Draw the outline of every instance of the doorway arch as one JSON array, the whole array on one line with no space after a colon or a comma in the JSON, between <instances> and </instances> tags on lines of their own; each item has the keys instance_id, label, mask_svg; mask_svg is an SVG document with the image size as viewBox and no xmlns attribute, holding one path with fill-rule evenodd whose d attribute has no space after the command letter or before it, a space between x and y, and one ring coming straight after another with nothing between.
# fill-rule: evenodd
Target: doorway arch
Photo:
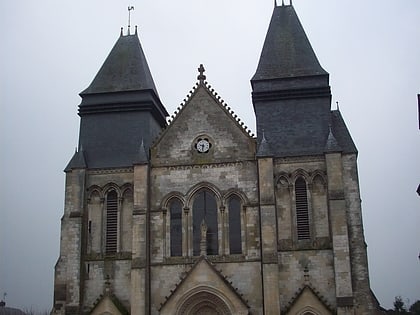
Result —
<instances>
[{"instance_id":1,"label":"doorway arch","mask_svg":"<svg viewBox=\"0 0 420 315\"><path fill-rule=\"evenodd\" d=\"M182 304L179 308L176 314L181 315L231 315L232 313L228 306L221 298L214 294L209 292L199 292L194 294L187 299Z\"/></svg>"}]
</instances>

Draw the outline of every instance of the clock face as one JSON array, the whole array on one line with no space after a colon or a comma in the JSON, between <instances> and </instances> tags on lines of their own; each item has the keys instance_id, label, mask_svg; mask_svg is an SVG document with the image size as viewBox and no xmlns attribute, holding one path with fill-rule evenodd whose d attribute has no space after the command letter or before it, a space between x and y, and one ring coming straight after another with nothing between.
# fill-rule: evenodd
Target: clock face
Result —
<instances>
[{"instance_id":1,"label":"clock face","mask_svg":"<svg viewBox=\"0 0 420 315\"><path fill-rule=\"evenodd\" d=\"M210 148L210 144L208 140L206 139L201 139L197 142L196 147L197 151L200 153L204 153L208 152Z\"/></svg>"}]
</instances>

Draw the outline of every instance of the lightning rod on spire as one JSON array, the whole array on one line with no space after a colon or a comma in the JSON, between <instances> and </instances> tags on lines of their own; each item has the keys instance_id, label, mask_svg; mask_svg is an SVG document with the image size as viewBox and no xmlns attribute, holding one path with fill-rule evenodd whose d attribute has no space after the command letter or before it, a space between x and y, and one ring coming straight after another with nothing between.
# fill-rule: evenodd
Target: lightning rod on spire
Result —
<instances>
[{"instance_id":1,"label":"lightning rod on spire","mask_svg":"<svg viewBox=\"0 0 420 315\"><path fill-rule=\"evenodd\" d=\"M134 6L128 6L128 35L130 35L131 17L131 11L134 10Z\"/></svg>"}]
</instances>

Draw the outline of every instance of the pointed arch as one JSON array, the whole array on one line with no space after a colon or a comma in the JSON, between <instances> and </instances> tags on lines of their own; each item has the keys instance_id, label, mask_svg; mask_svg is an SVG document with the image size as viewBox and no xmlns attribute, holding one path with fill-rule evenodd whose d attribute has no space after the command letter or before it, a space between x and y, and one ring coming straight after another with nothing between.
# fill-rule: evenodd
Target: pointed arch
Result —
<instances>
[{"instance_id":1,"label":"pointed arch","mask_svg":"<svg viewBox=\"0 0 420 315\"><path fill-rule=\"evenodd\" d=\"M103 189L100 187L96 185L93 185L88 188L88 203L89 201L90 200L92 195L96 193L99 194L100 198L101 198L105 197L103 195Z\"/></svg>"},{"instance_id":2,"label":"pointed arch","mask_svg":"<svg viewBox=\"0 0 420 315\"><path fill-rule=\"evenodd\" d=\"M170 250L170 256L182 256L182 216L183 202L177 197L173 197L169 199L167 204L169 211L169 228Z\"/></svg>"},{"instance_id":3,"label":"pointed arch","mask_svg":"<svg viewBox=\"0 0 420 315\"><path fill-rule=\"evenodd\" d=\"M295 170L291 175L290 177L292 181L293 182L295 183L298 178L301 177L307 182L309 181L311 177L309 173L303 169L300 168L300 169Z\"/></svg>"},{"instance_id":4,"label":"pointed arch","mask_svg":"<svg viewBox=\"0 0 420 315\"><path fill-rule=\"evenodd\" d=\"M170 203L174 197L175 198L177 199L182 203L183 207L184 207L186 203L186 200L183 194L177 191L172 191L164 196L162 199L160 205L162 207L160 208L165 210L169 208Z\"/></svg>"},{"instance_id":5,"label":"pointed arch","mask_svg":"<svg viewBox=\"0 0 420 315\"><path fill-rule=\"evenodd\" d=\"M117 194L117 197L120 198L121 198L121 192L120 188L116 183L110 182L103 186L102 190L104 194L104 198L110 191L114 190Z\"/></svg>"},{"instance_id":6,"label":"pointed arch","mask_svg":"<svg viewBox=\"0 0 420 315\"><path fill-rule=\"evenodd\" d=\"M277 178L276 182L277 188L288 188L291 184L289 176L285 173L282 173L276 176Z\"/></svg>"},{"instance_id":7,"label":"pointed arch","mask_svg":"<svg viewBox=\"0 0 420 315\"><path fill-rule=\"evenodd\" d=\"M119 236L120 234L120 252L131 252L132 248L132 215L134 208L134 199L132 186L129 184L125 185L121 188L122 192L121 207L119 230L120 229Z\"/></svg>"},{"instance_id":8,"label":"pointed arch","mask_svg":"<svg viewBox=\"0 0 420 315\"><path fill-rule=\"evenodd\" d=\"M192 202L193 242L193 256L199 256L201 251L200 244L202 240L202 228L201 230L202 223L205 223L207 230L205 234L206 239L205 240L206 250L208 255L217 255L219 250L218 247L219 242L218 237L218 204L217 199L218 199L213 190L208 189L207 187L204 187L195 192Z\"/></svg>"},{"instance_id":9,"label":"pointed arch","mask_svg":"<svg viewBox=\"0 0 420 315\"><path fill-rule=\"evenodd\" d=\"M102 192L96 187L89 190L89 194L87 206L87 213L88 211L87 220L87 234L88 238L87 243L87 254L97 253L101 252L102 223L103 216L102 209L103 203Z\"/></svg>"},{"instance_id":10,"label":"pointed arch","mask_svg":"<svg viewBox=\"0 0 420 315\"><path fill-rule=\"evenodd\" d=\"M241 198L239 198L237 194L231 194L229 198L227 203L228 213L228 218L229 240L229 254L242 254L242 239L241 216L242 202Z\"/></svg>"},{"instance_id":11,"label":"pointed arch","mask_svg":"<svg viewBox=\"0 0 420 315\"><path fill-rule=\"evenodd\" d=\"M317 173L312 179L311 190L311 204L313 223L312 225L313 229L314 238L327 238L330 236L329 221L328 201L327 194L327 185L325 179L321 174Z\"/></svg>"},{"instance_id":12,"label":"pointed arch","mask_svg":"<svg viewBox=\"0 0 420 315\"><path fill-rule=\"evenodd\" d=\"M217 203L217 207L219 208L224 205L222 205L222 195L219 189L214 185L208 182L201 182L192 187L187 193L186 196L186 205L188 208L192 208L192 205L194 201L194 199L197 193L201 190L206 189L214 194Z\"/></svg>"}]
</instances>

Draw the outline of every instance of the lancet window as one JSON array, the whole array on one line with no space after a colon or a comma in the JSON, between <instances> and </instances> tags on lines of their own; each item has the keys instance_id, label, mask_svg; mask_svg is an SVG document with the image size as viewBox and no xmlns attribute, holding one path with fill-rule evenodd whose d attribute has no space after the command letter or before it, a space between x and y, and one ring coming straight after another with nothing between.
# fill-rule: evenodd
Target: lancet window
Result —
<instances>
[{"instance_id":1,"label":"lancet window","mask_svg":"<svg viewBox=\"0 0 420 315\"><path fill-rule=\"evenodd\" d=\"M218 230L217 209L217 205L215 197L213 193L207 190L202 190L195 196L192 215L193 219L193 256L199 256L204 245L207 255L218 255Z\"/></svg>"},{"instance_id":2,"label":"lancet window","mask_svg":"<svg viewBox=\"0 0 420 315\"><path fill-rule=\"evenodd\" d=\"M232 196L229 200L228 204L229 220L228 219L229 225L229 244L230 254L241 254L242 252L241 226L241 200L236 196Z\"/></svg>"},{"instance_id":3,"label":"lancet window","mask_svg":"<svg viewBox=\"0 0 420 315\"><path fill-rule=\"evenodd\" d=\"M170 219L170 246L171 256L182 256L182 203L177 199L173 199L170 203L169 209Z\"/></svg>"}]
</instances>

